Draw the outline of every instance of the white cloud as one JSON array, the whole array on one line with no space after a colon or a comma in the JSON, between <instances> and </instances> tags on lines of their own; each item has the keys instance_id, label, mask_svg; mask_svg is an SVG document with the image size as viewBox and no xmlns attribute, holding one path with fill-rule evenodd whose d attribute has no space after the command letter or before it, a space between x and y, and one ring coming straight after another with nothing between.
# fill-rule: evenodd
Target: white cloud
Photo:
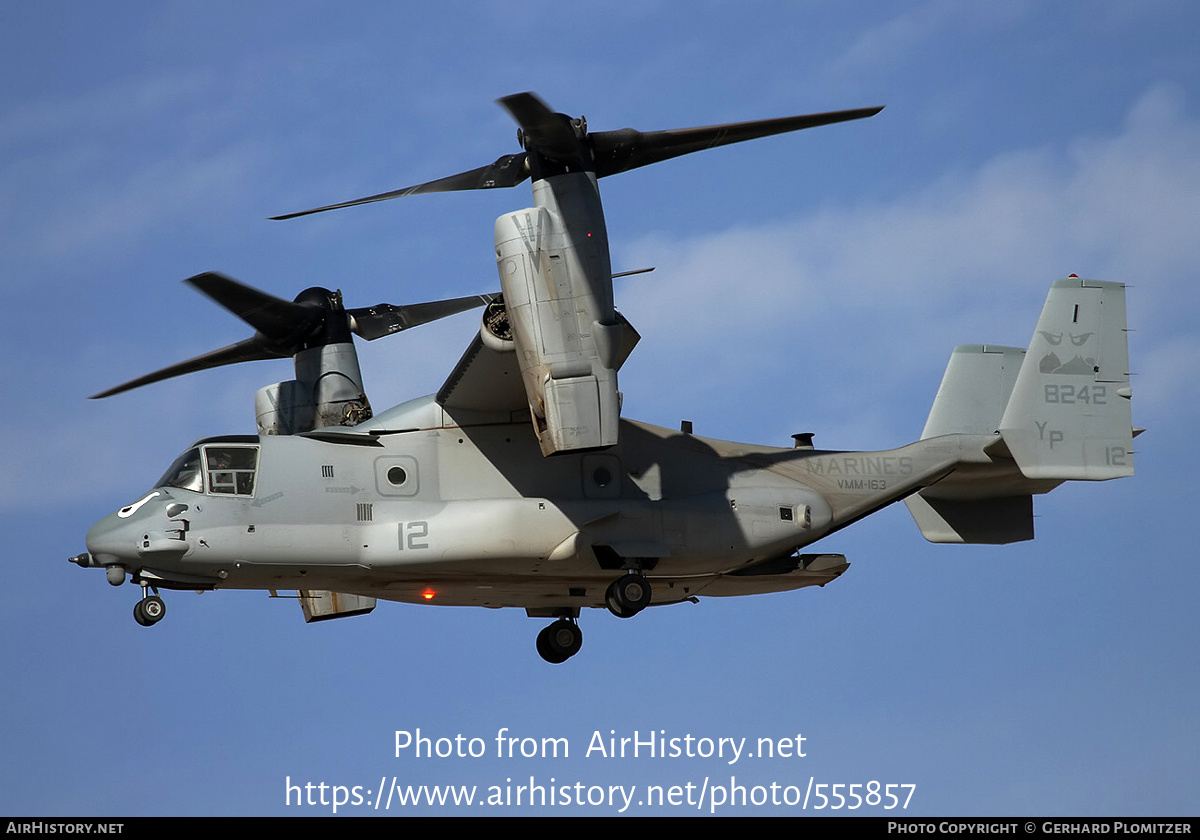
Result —
<instances>
[{"instance_id":1,"label":"white cloud","mask_svg":"<svg viewBox=\"0 0 1200 840\"><path fill-rule=\"evenodd\" d=\"M891 203L827 208L756 230L732 229L710 236L673 240L652 234L633 244L617 262L660 266L650 278L626 282L618 289L618 302L648 341L629 362L623 384L691 404L776 408L780 390L804 389L806 399L841 404L840 427L906 398L927 401L953 344L980 342L1026 344L1049 283L1070 273L1134 284L1136 328L1163 321L1166 327L1139 335L1149 356L1160 343L1174 342L1170 322L1195 323L1195 296L1185 291L1200 270L1194 230L1200 214L1200 126L1183 115L1180 94L1168 87L1149 90L1132 108L1122 130L1116 136L1083 138L1064 149L1036 149L998 154L974 173L956 174ZM652 351L653 381L636 371ZM1150 399L1170 398L1168 389L1145 388ZM928 392L912 393L916 384L932 380Z\"/></svg>"},{"instance_id":2,"label":"white cloud","mask_svg":"<svg viewBox=\"0 0 1200 840\"><path fill-rule=\"evenodd\" d=\"M834 73L856 76L869 69L886 67L894 70L897 66L923 56L924 51L935 48L940 38L950 37L950 30L955 29L954 37L962 37L964 31L1006 24L1025 15L1029 7L1028 2L1013 2L998 4L965 4L951 0L929 0L914 6L905 6L903 11L883 23L864 31L833 65Z\"/></svg>"}]
</instances>

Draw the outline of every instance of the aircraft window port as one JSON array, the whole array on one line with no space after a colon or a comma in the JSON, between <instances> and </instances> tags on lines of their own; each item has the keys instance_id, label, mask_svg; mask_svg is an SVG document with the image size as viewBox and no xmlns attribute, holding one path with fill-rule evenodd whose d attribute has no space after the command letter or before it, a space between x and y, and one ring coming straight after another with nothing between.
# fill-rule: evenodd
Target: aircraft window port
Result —
<instances>
[{"instance_id":1,"label":"aircraft window port","mask_svg":"<svg viewBox=\"0 0 1200 840\"><path fill-rule=\"evenodd\" d=\"M407 473L402 467L394 466L387 470L387 478L390 483L396 486L403 485L407 480Z\"/></svg>"},{"instance_id":2,"label":"aircraft window port","mask_svg":"<svg viewBox=\"0 0 1200 840\"><path fill-rule=\"evenodd\" d=\"M212 494L251 496L254 490L258 451L257 447L207 446L205 450L205 459L208 475L208 492Z\"/></svg>"},{"instance_id":3,"label":"aircraft window port","mask_svg":"<svg viewBox=\"0 0 1200 840\"><path fill-rule=\"evenodd\" d=\"M779 509L779 517L781 521L785 521L789 522L794 520L794 512L791 507L781 506Z\"/></svg>"}]
</instances>

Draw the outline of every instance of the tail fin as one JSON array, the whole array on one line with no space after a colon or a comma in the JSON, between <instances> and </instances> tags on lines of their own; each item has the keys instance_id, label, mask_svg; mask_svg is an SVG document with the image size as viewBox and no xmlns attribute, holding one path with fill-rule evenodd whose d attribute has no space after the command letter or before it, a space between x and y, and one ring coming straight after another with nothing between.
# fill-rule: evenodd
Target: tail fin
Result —
<instances>
[{"instance_id":1,"label":"tail fin","mask_svg":"<svg viewBox=\"0 0 1200 840\"><path fill-rule=\"evenodd\" d=\"M954 475L904 500L925 537L934 542L971 543L1007 543L1033 538L1032 495L1050 490L1063 480L1102 480L1133 475L1132 437L1124 285L1071 278L1053 283L1028 349L966 344L954 350L921 438L950 434L1000 435L987 449L995 466Z\"/></svg>"},{"instance_id":2,"label":"tail fin","mask_svg":"<svg viewBox=\"0 0 1200 840\"><path fill-rule=\"evenodd\" d=\"M922 434L922 439L948 434L993 434L999 429L1002 416L1012 393L1026 353L1025 349L992 345L960 345L954 349Z\"/></svg>"},{"instance_id":3,"label":"tail fin","mask_svg":"<svg viewBox=\"0 0 1200 840\"><path fill-rule=\"evenodd\" d=\"M1054 282L999 425L1003 440L1024 477L1032 479L1081 480L1105 480L1134 474L1126 324L1125 285L1074 278Z\"/></svg>"}]
</instances>

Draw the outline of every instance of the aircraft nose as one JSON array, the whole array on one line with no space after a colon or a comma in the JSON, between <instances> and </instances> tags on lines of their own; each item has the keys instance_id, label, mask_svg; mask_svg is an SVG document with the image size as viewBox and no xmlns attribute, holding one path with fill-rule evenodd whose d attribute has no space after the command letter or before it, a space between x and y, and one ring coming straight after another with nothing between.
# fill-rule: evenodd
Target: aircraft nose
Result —
<instances>
[{"instance_id":1,"label":"aircraft nose","mask_svg":"<svg viewBox=\"0 0 1200 840\"><path fill-rule=\"evenodd\" d=\"M146 521L156 508L155 502L164 495L162 490L153 490L136 501L105 517L90 528L84 542L97 565L108 566L137 558L137 543Z\"/></svg>"},{"instance_id":2,"label":"aircraft nose","mask_svg":"<svg viewBox=\"0 0 1200 840\"><path fill-rule=\"evenodd\" d=\"M151 492L137 501L104 518L91 527L85 538L86 546L94 564L107 567L120 566L132 571L151 561L158 563L178 559L192 548L187 537L188 522L181 518L189 506L173 500L168 492L160 489Z\"/></svg>"},{"instance_id":3,"label":"aircraft nose","mask_svg":"<svg viewBox=\"0 0 1200 840\"><path fill-rule=\"evenodd\" d=\"M128 561L136 554L135 543L138 527L115 512L103 518L89 529L85 538L85 543L88 551L97 565L107 566Z\"/></svg>"}]
</instances>

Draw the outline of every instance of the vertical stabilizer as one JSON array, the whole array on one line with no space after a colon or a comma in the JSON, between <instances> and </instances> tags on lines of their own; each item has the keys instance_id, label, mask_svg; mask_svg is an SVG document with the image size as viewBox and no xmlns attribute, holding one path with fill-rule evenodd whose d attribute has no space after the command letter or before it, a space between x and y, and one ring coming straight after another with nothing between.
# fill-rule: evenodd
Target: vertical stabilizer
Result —
<instances>
[{"instance_id":1,"label":"vertical stabilizer","mask_svg":"<svg viewBox=\"0 0 1200 840\"><path fill-rule=\"evenodd\" d=\"M1102 480L1133 475L1132 434L1124 284L1070 278L1053 283L999 426L1004 442L1024 476L1031 479Z\"/></svg>"},{"instance_id":2,"label":"vertical stabilizer","mask_svg":"<svg viewBox=\"0 0 1200 840\"><path fill-rule=\"evenodd\" d=\"M946 434L991 434L996 432L1025 356L1025 349L992 345L959 345L952 353L921 437L925 439Z\"/></svg>"},{"instance_id":3,"label":"vertical stabilizer","mask_svg":"<svg viewBox=\"0 0 1200 840\"><path fill-rule=\"evenodd\" d=\"M955 348L921 438L926 439L946 435L982 435L994 438L983 450L992 463L957 470L904 500L925 537L932 542L1001 544L1033 539L1033 495L1048 492L1066 479L1101 480L1133 475L1133 460L1124 285L1071 278L1053 283L1028 349L983 345L963 345Z\"/></svg>"},{"instance_id":4,"label":"vertical stabilizer","mask_svg":"<svg viewBox=\"0 0 1200 840\"><path fill-rule=\"evenodd\" d=\"M961 345L954 348L922 434L922 439L952 434L991 435L996 433L1026 355L1025 349L993 345ZM905 503L925 538L934 543L967 543L1004 544L1033 538L1032 495L1016 493L1009 486L992 493L972 488L967 498L962 498L961 487L935 485L905 499Z\"/></svg>"}]
</instances>

